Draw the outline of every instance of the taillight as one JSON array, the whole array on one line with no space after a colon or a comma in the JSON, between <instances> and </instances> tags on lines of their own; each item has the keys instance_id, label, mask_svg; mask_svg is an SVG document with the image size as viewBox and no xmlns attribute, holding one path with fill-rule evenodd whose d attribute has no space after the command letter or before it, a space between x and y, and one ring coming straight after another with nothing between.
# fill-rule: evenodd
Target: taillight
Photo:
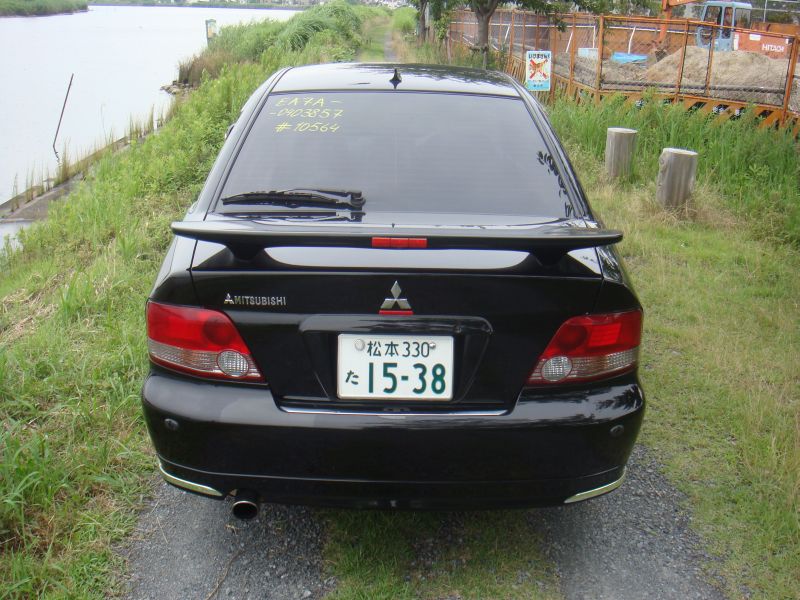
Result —
<instances>
[{"instance_id":1,"label":"taillight","mask_svg":"<svg viewBox=\"0 0 800 600\"><path fill-rule=\"evenodd\" d=\"M257 381L263 381L263 377L256 366L249 350L236 328L227 315L219 311L190 307L162 304L150 301L147 305L148 353L153 362L171 368L201 376L223 379Z\"/></svg>"},{"instance_id":2,"label":"taillight","mask_svg":"<svg viewBox=\"0 0 800 600\"><path fill-rule=\"evenodd\" d=\"M546 348L528 379L529 385L576 382L604 378L631 370L636 367L641 336L642 318L641 310L627 312L581 316L568 319L558 330Z\"/></svg>"},{"instance_id":3,"label":"taillight","mask_svg":"<svg viewBox=\"0 0 800 600\"><path fill-rule=\"evenodd\" d=\"M390 237L372 237L372 248L379 248L404 249L423 249L427 248L427 238Z\"/></svg>"}]
</instances>

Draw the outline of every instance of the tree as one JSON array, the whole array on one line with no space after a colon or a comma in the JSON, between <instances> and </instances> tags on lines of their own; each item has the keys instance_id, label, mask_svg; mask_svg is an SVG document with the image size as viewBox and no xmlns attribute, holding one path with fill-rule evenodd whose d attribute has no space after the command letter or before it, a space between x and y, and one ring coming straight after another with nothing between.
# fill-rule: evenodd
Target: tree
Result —
<instances>
[{"instance_id":1,"label":"tree","mask_svg":"<svg viewBox=\"0 0 800 600\"><path fill-rule=\"evenodd\" d=\"M489 48L489 31L491 19L501 0L469 0L470 6L474 13L478 23L477 42L477 46L483 56L483 67L487 68ZM512 0L512 2L507 2L527 9L546 14L551 14L564 4L547 0ZM575 4L581 7L581 0L576 0Z\"/></svg>"},{"instance_id":2,"label":"tree","mask_svg":"<svg viewBox=\"0 0 800 600\"><path fill-rule=\"evenodd\" d=\"M486 68L488 60L489 44L489 27L491 19L501 0L469 0L469 4L475 15L478 25L477 46L483 55L483 67ZM506 0L503 4L513 4L523 8L544 14L552 14L564 10L566 3L553 0ZM606 12L612 4L620 2L616 0L572 0L571 5L579 10L584 10L595 13ZM630 0L630 5L643 6L647 5L648 0Z\"/></svg>"},{"instance_id":3,"label":"tree","mask_svg":"<svg viewBox=\"0 0 800 600\"><path fill-rule=\"evenodd\" d=\"M426 14L429 0L411 0L411 4L417 9L418 19L418 29L417 33L419 42L425 42L428 25L426 19Z\"/></svg>"}]
</instances>

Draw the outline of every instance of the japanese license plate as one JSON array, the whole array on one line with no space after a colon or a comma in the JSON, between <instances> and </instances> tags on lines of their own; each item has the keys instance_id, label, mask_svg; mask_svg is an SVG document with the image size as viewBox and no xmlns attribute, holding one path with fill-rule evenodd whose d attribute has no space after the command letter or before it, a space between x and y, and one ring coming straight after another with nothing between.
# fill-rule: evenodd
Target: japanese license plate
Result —
<instances>
[{"instance_id":1,"label":"japanese license plate","mask_svg":"<svg viewBox=\"0 0 800 600\"><path fill-rule=\"evenodd\" d=\"M447 336L351 334L339 334L338 340L337 394L342 399L450 400L453 396L452 386L453 376L453 338Z\"/></svg>"}]
</instances>

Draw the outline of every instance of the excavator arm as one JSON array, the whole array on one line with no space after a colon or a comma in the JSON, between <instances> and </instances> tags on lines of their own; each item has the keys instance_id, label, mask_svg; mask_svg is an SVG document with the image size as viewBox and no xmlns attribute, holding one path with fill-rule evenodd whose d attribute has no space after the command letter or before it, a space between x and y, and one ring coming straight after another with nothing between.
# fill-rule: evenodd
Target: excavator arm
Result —
<instances>
[{"instance_id":1,"label":"excavator arm","mask_svg":"<svg viewBox=\"0 0 800 600\"><path fill-rule=\"evenodd\" d=\"M661 5L662 12L667 19L671 18L672 9L675 7L682 6L688 4L694 3L701 0L662 0Z\"/></svg>"},{"instance_id":2,"label":"excavator arm","mask_svg":"<svg viewBox=\"0 0 800 600\"><path fill-rule=\"evenodd\" d=\"M703 0L661 0L662 5L661 6L663 19L668 20L672 18L672 9L676 7L697 2ZM667 36L667 24L665 23L661 25L659 35L656 43L658 48L662 48Z\"/></svg>"}]
</instances>

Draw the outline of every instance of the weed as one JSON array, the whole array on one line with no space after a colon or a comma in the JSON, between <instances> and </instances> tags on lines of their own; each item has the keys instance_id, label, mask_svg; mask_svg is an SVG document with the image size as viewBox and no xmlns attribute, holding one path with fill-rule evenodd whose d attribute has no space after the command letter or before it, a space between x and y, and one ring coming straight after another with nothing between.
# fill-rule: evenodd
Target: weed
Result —
<instances>
[{"instance_id":1,"label":"weed","mask_svg":"<svg viewBox=\"0 0 800 600\"><path fill-rule=\"evenodd\" d=\"M87 10L87 2L84 0L0 0L0 17L7 16L32 16L47 15L63 13L70 13Z\"/></svg>"},{"instance_id":2,"label":"weed","mask_svg":"<svg viewBox=\"0 0 800 600\"><path fill-rule=\"evenodd\" d=\"M654 201L654 184L610 183L593 149L570 143L569 152L594 207L608 226L624 230L625 238L620 245L646 313L641 376L650 402L641 438L661 459L672 482L689 496L695 515L694 523L723 562L731 597L741 596L741 589L754 590L759 598L800 598L800 431L797 418L800 400L796 365L800 363L800 310L798 306L800 254L790 245L755 239L743 216L736 217L715 184L696 188L696 203L714 210L696 221L678 221L663 212Z\"/></svg>"},{"instance_id":3,"label":"weed","mask_svg":"<svg viewBox=\"0 0 800 600\"><path fill-rule=\"evenodd\" d=\"M698 180L717 189L734 213L745 216L756 235L800 244L800 149L789 130L759 129L755 111L749 110L739 119L720 123L715 115L701 112L688 112L680 106L666 105L649 94L639 108L620 94L605 99L599 104L589 102L577 104L567 99L560 99L548 108L550 119L563 140L579 144L598 158L603 155L607 128L617 126L638 129L637 145L631 181L637 183L653 181L658 171L658 157L664 147L686 148L699 152Z\"/></svg>"},{"instance_id":4,"label":"weed","mask_svg":"<svg viewBox=\"0 0 800 600\"><path fill-rule=\"evenodd\" d=\"M394 600L421 598L513 598L526 599L559 598L555 574L537 550L538 534L521 511L497 511L477 513L376 512L328 511L329 540L325 553L334 568L338 583L333 600L347 600L364 598Z\"/></svg>"},{"instance_id":5,"label":"weed","mask_svg":"<svg viewBox=\"0 0 800 600\"><path fill-rule=\"evenodd\" d=\"M136 504L147 488L154 463L139 409L139 393L147 368L143 305L171 237L168 223L181 217L196 196L222 144L227 126L236 119L244 102L269 75L282 65L321 60L330 55L353 56L361 40L357 30L345 36L338 33L345 23L362 22L356 11L339 3L314 12L328 23L325 30L315 32L303 46L289 52L273 44L243 63L226 64L215 80L206 73L198 90L173 107L173 116L156 135L138 138L151 127L152 118L130 124L133 139L128 152L101 156L88 176L64 202L51 205L49 218L20 233L21 250L9 249L0 256L0 552L0 596L17 598L45 596L99 598L115 587L113 575L120 567L110 548L135 524ZM286 25L274 23L275 40Z\"/></svg>"},{"instance_id":6,"label":"weed","mask_svg":"<svg viewBox=\"0 0 800 600\"><path fill-rule=\"evenodd\" d=\"M359 36L363 19L368 16L385 15L384 10L364 7L352 7L340 1L314 6L284 23L269 21L254 24L224 27L206 51L179 65L179 82L197 87L202 80L203 72L212 78L218 76L226 65L249 62L283 65L305 63L308 56L324 56L330 60L353 60L356 48L362 43ZM303 56L293 56L292 53L298 53Z\"/></svg>"},{"instance_id":7,"label":"weed","mask_svg":"<svg viewBox=\"0 0 800 600\"><path fill-rule=\"evenodd\" d=\"M394 11L392 19L392 30L403 35L408 35L412 34L416 31L417 21L416 10L410 7L403 7Z\"/></svg>"}]
</instances>

